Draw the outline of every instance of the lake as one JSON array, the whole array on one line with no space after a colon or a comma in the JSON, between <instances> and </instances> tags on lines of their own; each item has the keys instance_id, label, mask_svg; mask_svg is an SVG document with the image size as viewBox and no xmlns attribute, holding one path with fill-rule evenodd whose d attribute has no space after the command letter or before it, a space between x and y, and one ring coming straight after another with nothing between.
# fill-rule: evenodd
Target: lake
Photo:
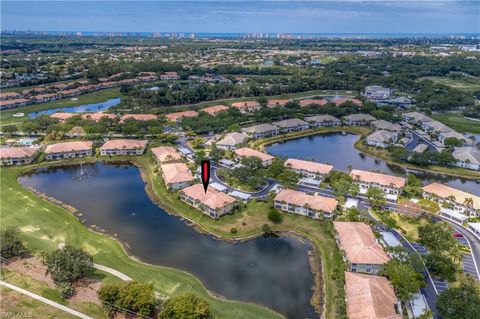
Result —
<instances>
[{"instance_id":1,"label":"lake","mask_svg":"<svg viewBox=\"0 0 480 319\"><path fill-rule=\"evenodd\" d=\"M272 144L266 147L266 150L269 154L282 157L310 160L318 162L332 164L336 169L347 171L350 166L357 169L385 172L383 173L402 176L406 175L405 169L395 165L390 165L384 161L367 155L357 150L354 146L360 135L355 134L327 133L303 137ZM411 172L422 179L425 184L436 181L480 196L480 184L472 180L464 179L445 175L422 172Z\"/></svg>"},{"instance_id":2,"label":"lake","mask_svg":"<svg viewBox=\"0 0 480 319\"><path fill-rule=\"evenodd\" d=\"M82 213L87 225L96 225L118 236L123 241L129 253L148 263L169 266L187 271L198 277L207 288L216 293L230 299L252 302L272 308L290 318L317 317L310 303L315 278L310 272L308 253L312 248L311 243L288 237L261 237L244 242L235 244L215 239L210 236L199 233L183 222L179 217L170 215L151 201L147 194L138 168L132 165L116 165L99 162L93 164L58 168L40 169L30 175L20 177L19 182L25 186L29 186L75 207Z\"/></svg>"},{"instance_id":3,"label":"lake","mask_svg":"<svg viewBox=\"0 0 480 319\"><path fill-rule=\"evenodd\" d=\"M58 108L44 110L36 112L32 112L28 114L28 118L34 118L41 115L50 115L59 112L77 113L94 112L102 112L108 109L113 106L120 104L122 98L114 98L106 101L92 104L86 104L77 106Z\"/></svg>"}]
</instances>

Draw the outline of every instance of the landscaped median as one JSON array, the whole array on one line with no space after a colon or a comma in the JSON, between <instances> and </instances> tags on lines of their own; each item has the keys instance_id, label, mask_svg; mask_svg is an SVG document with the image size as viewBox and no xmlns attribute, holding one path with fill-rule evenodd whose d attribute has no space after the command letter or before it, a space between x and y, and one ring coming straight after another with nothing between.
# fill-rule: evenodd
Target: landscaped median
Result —
<instances>
[{"instance_id":1,"label":"landscaped median","mask_svg":"<svg viewBox=\"0 0 480 319\"><path fill-rule=\"evenodd\" d=\"M213 312L220 318L278 318L282 316L264 307L253 304L224 300L215 297L207 291L200 281L191 275L183 271L171 268L146 264L128 256L118 241L105 235L90 230L64 209L38 197L34 194L20 186L17 179L21 174L37 167L45 167L52 164L47 163L22 167L0 168L1 180L0 208L2 219L2 227L9 226L19 226L22 238L29 249L35 252L56 250L58 244L63 242L76 247L81 247L93 256L96 263L111 267L124 273L139 281L150 281L155 285L155 289L162 294L168 296L178 295L188 292L192 292L207 300L210 304ZM84 159L65 162L63 164L86 162Z\"/></svg>"}]
</instances>

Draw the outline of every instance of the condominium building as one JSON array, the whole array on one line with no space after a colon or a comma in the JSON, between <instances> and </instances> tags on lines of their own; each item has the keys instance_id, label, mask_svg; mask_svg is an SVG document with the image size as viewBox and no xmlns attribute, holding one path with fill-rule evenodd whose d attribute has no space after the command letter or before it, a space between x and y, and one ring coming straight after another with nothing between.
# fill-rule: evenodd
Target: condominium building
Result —
<instances>
[{"instance_id":1,"label":"condominium building","mask_svg":"<svg viewBox=\"0 0 480 319\"><path fill-rule=\"evenodd\" d=\"M231 212L237 205L235 198L233 197L209 188L205 191L202 184L195 184L181 190L180 195L180 199L195 208L199 210L208 216L217 219L222 216Z\"/></svg>"},{"instance_id":2,"label":"condominium building","mask_svg":"<svg viewBox=\"0 0 480 319\"><path fill-rule=\"evenodd\" d=\"M92 154L92 147L93 143L90 141L74 141L70 142L66 142L53 144L47 146L45 152L46 156L44 157L48 160L54 160L66 158L71 158L91 156Z\"/></svg>"},{"instance_id":3,"label":"condominium building","mask_svg":"<svg viewBox=\"0 0 480 319\"><path fill-rule=\"evenodd\" d=\"M147 145L147 140L123 139L117 139L115 140L110 140L104 143L100 148L100 155L105 156L111 155L109 156L128 155L140 155L144 153Z\"/></svg>"},{"instance_id":4,"label":"condominium building","mask_svg":"<svg viewBox=\"0 0 480 319\"><path fill-rule=\"evenodd\" d=\"M389 258L375 236L369 225L362 222L338 222L334 221L334 228L336 232L336 240L338 245L344 256L349 271L371 274L378 274L383 265L389 261Z\"/></svg>"},{"instance_id":5,"label":"condominium building","mask_svg":"<svg viewBox=\"0 0 480 319\"><path fill-rule=\"evenodd\" d=\"M276 209L317 219L324 217L331 217L333 214L338 204L338 201L334 199L317 195L318 196L309 195L303 192L289 189L284 189L278 193L274 200L274 206Z\"/></svg>"}]
</instances>

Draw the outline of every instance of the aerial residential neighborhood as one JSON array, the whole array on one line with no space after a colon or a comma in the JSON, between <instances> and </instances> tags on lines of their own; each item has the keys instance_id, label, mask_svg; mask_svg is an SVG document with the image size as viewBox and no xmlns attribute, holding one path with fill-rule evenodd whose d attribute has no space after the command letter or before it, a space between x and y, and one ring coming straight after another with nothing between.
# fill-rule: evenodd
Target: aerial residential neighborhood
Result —
<instances>
[{"instance_id":1,"label":"aerial residential neighborhood","mask_svg":"<svg viewBox=\"0 0 480 319\"><path fill-rule=\"evenodd\" d=\"M0 130L0 311L2 317L107 319L111 318L188 319L471 319L480 317L480 37L478 20L480 9L473 1L415 1L401 2L363 1L109 1L1 1Z\"/></svg>"}]
</instances>

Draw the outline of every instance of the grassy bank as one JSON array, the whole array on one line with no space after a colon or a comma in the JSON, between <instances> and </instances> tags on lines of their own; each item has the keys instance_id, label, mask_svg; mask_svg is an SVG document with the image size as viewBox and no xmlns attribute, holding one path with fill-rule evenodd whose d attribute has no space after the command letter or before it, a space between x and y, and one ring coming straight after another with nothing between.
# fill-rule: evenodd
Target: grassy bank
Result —
<instances>
[{"instance_id":1,"label":"grassy bank","mask_svg":"<svg viewBox=\"0 0 480 319\"><path fill-rule=\"evenodd\" d=\"M438 84L442 84L465 92L472 93L480 91L480 81L478 78L471 76L465 76L461 78L457 79L453 79L447 76L442 77L440 76L426 76L428 77L423 77L418 80L426 80L424 79L430 80Z\"/></svg>"},{"instance_id":2,"label":"grassy bank","mask_svg":"<svg viewBox=\"0 0 480 319\"><path fill-rule=\"evenodd\" d=\"M470 179L476 179L480 178L480 172L457 167L445 167L441 166L431 165L427 167L422 167L408 163L400 162L395 161L387 150L381 149L374 147L368 146L363 143L363 139L358 140L354 146L359 150L374 157L376 157L386 161L387 163L399 166L405 168L413 170L428 172L438 174L443 174L456 177L460 177Z\"/></svg>"},{"instance_id":3,"label":"grassy bank","mask_svg":"<svg viewBox=\"0 0 480 319\"><path fill-rule=\"evenodd\" d=\"M16 123L20 123L28 119L28 113L32 112L36 112L49 109L58 108L77 106L87 104L99 103L113 98L117 98L122 96L118 88L112 88L98 91L78 96L76 101L70 98L62 99L45 103L35 104L8 110L4 110L0 111L0 125L4 125ZM12 117L16 113L25 113L24 117Z\"/></svg>"},{"instance_id":4,"label":"grassy bank","mask_svg":"<svg viewBox=\"0 0 480 319\"><path fill-rule=\"evenodd\" d=\"M0 168L1 182L0 207L2 226L14 225L20 228L22 238L30 250L37 252L54 250L61 241L77 247L81 247L94 256L95 262L114 268L140 281L150 281L155 285L155 289L164 295L171 296L192 292L208 300L215 314L220 318L280 318L279 314L260 306L252 304L218 299L212 296L205 288L198 279L183 271L166 267L150 265L138 261L128 256L118 241L105 235L94 232L88 229L71 214L65 210L42 199L20 186L17 181L18 176L27 170L37 166L28 167Z\"/></svg>"},{"instance_id":5,"label":"grassy bank","mask_svg":"<svg viewBox=\"0 0 480 319\"><path fill-rule=\"evenodd\" d=\"M463 132L467 132L471 133L480 134L480 121L477 121L469 119L460 114L452 113L436 113L432 115L434 119L458 131Z\"/></svg>"},{"instance_id":6,"label":"grassy bank","mask_svg":"<svg viewBox=\"0 0 480 319\"><path fill-rule=\"evenodd\" d=\"M262 150L268 145L271 144L288 140L295 139L301 137L325 133L347 132L357 134L364 136L368 135L372 131L369 127L355 126L339 126L335 127L322 127L300 131L277 135L272 137L264 138L253 141L249 143L249 146L255 148Z\"/></svg>"},{"instance_id":7,"label":"grassy bank","mask_svg":"<svg viewBox=\"0 0 480 319\"><path fill-rule=\"evenodd\" d=\"M150 178L151 184L147 186L147 190L153 199L169 212L189 219L204 231L219 237L229 239L244 239L254 237L262 234L262 225L269 224L274 231L291 232L309 239L313 244L316 255L321 257L323 278L317 278L317 289L316 294L322 293L325 297L324 309L326 318L336 318L338 309L342 307L344 300L343 292L338 290L334 277L339 273L343 274L342 269L342 259L329 228L328 224L297 215L283 213L283 222L279 224L272 224L268 219L268 212L272 206L272 202L259 202L252 200L237 213L225 216L216 221L210 218L178 200L178 195L167 191L161 178L154 171L156 166L150 158L142 157L134 161L143 168L143 173ZM230 233L233 227L238 231L234 234Z\"/></svg>"}]
</instances>

